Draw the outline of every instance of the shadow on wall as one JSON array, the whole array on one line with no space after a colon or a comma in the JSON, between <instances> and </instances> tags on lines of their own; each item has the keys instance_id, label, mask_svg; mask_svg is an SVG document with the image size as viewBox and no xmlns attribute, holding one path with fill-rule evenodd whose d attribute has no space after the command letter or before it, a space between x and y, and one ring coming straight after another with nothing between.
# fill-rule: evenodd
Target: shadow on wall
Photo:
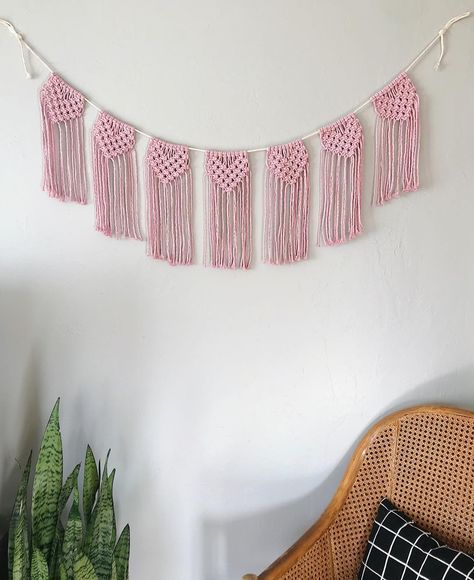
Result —
<instances>
[{"instance_id":1,"label":"shadow on wall","mask_svg":"<svg viewBox=\"0 0 474 580\"><path fill-rule=\"evenodd\" d=\"M37 440L41 435L40 412L39 407L42 388L39 380L40 374L36 354L31 344L32 326L31 314L29 310L29 294L20 290L2 288L0 306L0 342L3 346L0 350L0 363L3 387L0 391L0 439L3 443L3 452L0 457L0 479L2 492L0 496L0 537L8 525L9 516L22 468L31 447L32 442ZM8 451L8 442L12 436L7 431L11 425L12 401L14 397L21 412L22 419L17 428L16 444L14 453ZM27 362L22 368L20 377L14 377L11 361L19 357ZM22 385L20 392L13 392L13 387L18 384Z\"/></svg>"},{"instance_id":2,"label":"shadow on wall","mask_svg":"<svg viewBox=\"0 0 474 580\"><path fill-rule=\"evenodd\" d=\"M307 530L319 517L331 499L342 478L351 456L359 441L352 441L348 451L333 471L309 494L297 500L280 506L231 521L207 520L202 523L202 555L203 568L201 578L205 580L227 580L231 578L241 578L244 573L260 573ZM426 404L441 404L474 410L474 365L451 374L441 377L415 388L390 404L373 420L372 425L391 412L412 406ZM359 438L372 426L367 424L361 430Z\"/></svg>"}]
</instances>

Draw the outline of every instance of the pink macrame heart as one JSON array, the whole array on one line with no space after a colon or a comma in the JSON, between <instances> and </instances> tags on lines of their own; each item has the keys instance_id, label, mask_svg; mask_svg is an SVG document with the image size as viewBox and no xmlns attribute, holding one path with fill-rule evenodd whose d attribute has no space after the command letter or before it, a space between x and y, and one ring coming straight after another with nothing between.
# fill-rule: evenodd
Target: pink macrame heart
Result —
<instances>
[{"instance_id":1,"label":"pink macrame heart","mask_svg":"<svg viewBox=\"0 0 474 580\"><path fill-rule=\"evenodd\" d=\"M206 169L209 179L225 191L229 193L242 183L249 173L249 166L247 154L244 152L229 152L209 151L207 154L206 165Z\"/></svg>"},{"instance_id":2,"label":"pink macrame heart","mask_svg":"<svg viewBox=\"0 0 474 580\"><path fill-rule=\"evenodd\" d=\"M290 184L296 183L302 173L307 165L309 157L306 148L300 139L291 143L269 147L267 151L267 157L266 162L268 170L274 174L278 178Z\"/></svg>"},{"instance_id":3,"label":"pink macrame heart","mask_svg":"<svg viewBox=\"0 0 474 580\"><path fill-rule=\"evenodd\" d=\"M355 154L360 145L362 138L362 126L359 120L353 113L342 118L336 122L321 129L320 132L321 143L323 148L336 154L345 157L349 157Z\"/></svg>"},{"instance_id":4,"label":"pink macrame heart","mask_svg":"<svg viewBox=\"0 0 474 580\"><path fill-rule=\"evenodd\" d=\"M147 162L159 180L165 183L170 183L184 173L189 170L189 152L187 147L181 145L177 145L165 142L158 139L152 139L148 147L147 156Z\"/></svg>"},{"instance_id":5,"label":"pink macrame heart","mask_svg":"<svg viewBox=\"0 0 474 580\"><path fill-rule=\"evenodd\" d=\"M68 84L57 74L53 72L41 88L40 98L46 109L46 112L51 121L57 123L67 121L82 116L84 109L84 96Z\"/></svg>"},{"instance_id":6,"label":"pink macrame heart","mask_svg":"<svg viewBox=\"0 0 474 580\"><path fill-rule=\"evenodd\" d=\"M406 73L402 73L393 81L371 98L378 115L384 118L399 120L406 120L412 113L415 102L417 99L417 92L415 86Z\"/></svg>"},{"instance_id":7,"label":"pink macrame heart","mask_svg":"<svg viewBox=\"0 0 474 580\"><path fill-rule=\"evenodd\" d=\"M101 112L94 126L93 132L94 138L100 150L105 157L112 158L130 151L135 147L135 132L134 128L122 122L105 112Z\"/></svg>"}]
</instances>

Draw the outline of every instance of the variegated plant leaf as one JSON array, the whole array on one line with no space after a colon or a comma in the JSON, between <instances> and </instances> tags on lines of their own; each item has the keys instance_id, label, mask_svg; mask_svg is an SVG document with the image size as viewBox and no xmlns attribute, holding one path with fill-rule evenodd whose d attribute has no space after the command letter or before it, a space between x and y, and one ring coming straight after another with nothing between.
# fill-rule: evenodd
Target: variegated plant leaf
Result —
<instances>
[{"instance_id":1,"label":"variegated plant leaf","mask_svg":"<svg viewBox=\"0 0 474 580\"><path fill-rule=\"evenodd\" d=\"M95 524L97 517L99 503L101 492L101 486L97 490L97 498L92 510L85 534L84 547L84 553L89 556L91 550L95 526ZM107 468L108 460L110 453L110 449L107 454L104 469L101 473L101 464L99 459L98 466L98 480L104 482L104 476L107 472Z\"/></svg>"},{"instance_id":2,"label":"variegated plant leaf","mask_svg":"<svg viewBox=\"0 0 474 580\"><path fill-rule=\"evenodd\" d=\"M116 469L114 468L108 478L109 492L112 499L112 509L113 513L112 524L112 537L111 541L113 547L114 546L117 538L116 522L115 509L113 498L113 487L116 473Z\"/></svg>"},{"instance_id":3,"label":"variegated plant leaf","mask_svg":"<svg viewBox=\"0 0 474 580\"><path fill-rule=\"evenodd\" d=\"M28 545L25 540L27 540L28 536L26 513L26 505L21 501L19 508L17 521L14 538L13 539L13 557L11 573L12 580L23 580L29 577L29 558Z\"/></svg>"},{"instance_id":4,"label":"variegated plant leaf","mask_svg":"<svg viewBox=\"0 0 474 580\"><path fill-rule=\"evenodd\" d=\"M45 557L42 551L38 548L34 548L32 556L31 569L31 580L48 580L49 576L48 567Z\"/></svg>"},{"instance_id":5,"label":"variegated plant leaf","mask_svg":"<svg viewBox=\"0 0 474 580\"><path fill-rule=\"evenodd\" d=\"M58 517L60 517L73 490L78 482L78 478L80 470L81 465L79 462L74 468L67 478L62 487L60 495L58 502Z\"/></svg>"},{"instance_id":6,"label":"variegated plant leaf","mask_svg":"<svg viewBox=\"0 0 474 580\"><path fill-rule=\"evenodd\" d=\"M51 549L49 561L49 569L54 572L54 578L57 580L60 576L60 569L62 548L64 536L65 531L62 523L59 519L57 525L56 533Z\"/></svg>"},{"instance_id":7,"label":"variegated plant leaf","mask_svg":"<svg viewBox=\"0 0 474 580\"><path fill-rule=\"evenodd\" d=\"M8 536L8 566L9 580L12 580L13 570L14 549L17 529L20 517L26 518L27 490L31 467L32 452L31 451L23 472L15 500L10 521ZM23 527L23 539L21 543L25 554L29 554L29 541L26 524ZM25 567L24 573L27 574L27 567ZM28 561L25 558L25 563Z\"/></svg>"},{"instance_id":8,"label":"variegated plant leaf","mask_svg":"<svg viewBox=\"0 0 474 580\"><path fill-rule=\"evenodd\" d=\"M83 555L78 558L74 564L74 580L98 580L98 576L96 574L93 566L87 555Z\"/></svg>"},{"instance_id":9,"label":"variegated plant leaf","mask_svg":"<svg viewBox=\"0 0 474 580\"><path fill-rule=\"evenodd\" d=\"M96 493L96 500L93 506L88 523L86 529L85 533L84 548L84 553L89 556L92 543L95 523L97 516L100 497L100 487L98 487ZM100 462L99 460L98 467L98 481L100 481L101 469ZM107 467L107 458L106 460L106 469Z\"/></svg>"},{"instance_id":10,"label":"variegated plant leaf","mask_svg":"<svg viewBox=\"0 0 474 580\"><path fill-rule=\"evenodd\" d=\"M72 491L75 486L77 485L80 468L80 464L77 464L62 486L61 493L58 502L58 518L55 536L51 545L49 560L49 569L57 571L56 576L59 576L59 568L58 556L62 550L62 543L64 535L64 528L61 522L61 515Z\"/></svg>"},{"instance_id":11,"label":"variegated plant leaf","mask_svg":"<svg viewBox=\"0 0 474 580\"><path fill-rule=\"evenodd\" d=\"M112 564L112 571L110 580L118 580L117 574L117 570L115 561L113 561Z\"/></svg>"},{"instance_id":12,"label":"variegated plant leaf","mask_svg":"<svg viewBox=\"0 0 474 580\"><path fill-rule=\"evenodd\" d=\"M60 563L55 577L56 579L57 580L67 580L67 575L65 567L63 563Z\"/></svg>"},{"instance_id":13,"label":"variegated plant leaf","mask_svg":"<svg viewBox=\"0 0 474 580\"><path fill-rule=\"evenodd\" d=\"M46 559L48 559L52 542L55 536L58 516L58 501L61 493L63 472L63 460L62 443L59 422L59 398L53 409L44 434L36 467L33 485L32 506L32 519L33 545L41 550Z\"/></svg>"},{"instance_id":14,"label":"variegated plant leaf","mask_svg":"<svg viewBox=\"0 0 474 580\"><path fill-rule=\"evenodd\" d=\"M96 496L99 486L99 475L94 455L90 446L88 445L87 447L84 466L83 499L83 509L84 519L86 527L89 523Z\"/></svg>"},{"instance_id":15,"label":"variegated plant leaf","mask_svg":"<svg viewBox=\"0 0 474 580\"><path fill-rule=\"evenodd\" d=\"M115 547L113 557L117 572L117 580L128 580L129 570L130 541L130 528L128 523L124 528Z\"/></svg>"},{"instance_id":16,"label":"variegated plant leaf","mask_svg":"<svg viewBox=\"0 0 474 580\"><path fill-rule=\"evenodd\" d=\"M76 484L73 494L73 501L66 526L62 550L62 563L64 566L68 580L74 580L74 564L82 550L83 534L82 518L79 509L79 492Z\"/></svg>"},{"instance_id":17,"label":"variegated plant leaf","mask_svg":"<svg viewBox=\"0 0 474 580\"><path fill-rule=\"evenodd\" d=\"M110 452L109 450L104 468L97 507L97 511L92 532L92 539L88 554L96 572L98 580L109 580L111 574L113 555L113 523L114 515L113 500L110 491L110 485L107 470L107 463Z\"/></svg>"}]
</instances>

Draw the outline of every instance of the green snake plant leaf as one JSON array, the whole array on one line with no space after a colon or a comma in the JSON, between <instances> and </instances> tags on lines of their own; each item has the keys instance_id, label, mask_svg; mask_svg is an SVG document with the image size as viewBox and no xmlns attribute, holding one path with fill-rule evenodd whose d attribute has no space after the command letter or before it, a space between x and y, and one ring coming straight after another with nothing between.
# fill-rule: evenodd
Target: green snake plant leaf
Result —
<instances>
[{"instance_id":1,"label":"green snake plant leaf","mask_svg":"<svg viewBox=\"0 0 474 580\"><path fill-rule=\"evenodd\" d=\"M113 488L115 477L116 471L117 470L113 469L107 480L109 488L110 495L112 499L112 508L113 512L112 527L112 541L111 539L112 546L114 546L117 538L116 521L115 510L113 498Z\"/></svg>"},{"instance_id":2,"label":"green snake plant leaf","mask_svg":"<svg viewBox=\"0 0 474 580\"><path fill-rule=\"evenodd\" d=\"M49 576L48 567L45 557L41 550L36 547L33 551L31 566L31 580L48 580Z\"/></svg>"},{"instance_id":3,"label":"green snake plant leaf","mask_svg":"<svg viewBox=\"0 0 474 580\"><path fill-rule=\"evenodd\" d=\"M66 569L63 563L60 563L58 570L55 577L56 580L67 580L67 574Z\"/></svg>"},{"instance_id":4,"label":"green snake plant leaf","mask_svg":"<svg viewBox=\"0 0 474 580\"><path fill-rule=\"evenodd\" d=\"M78 464L67 478L62 488L58 503L58 517L55 535L51 547L49 558L49 570L57 570L56 576L59 576L58 564L59 566L58 556L61 552L61 548L64 535L64 529L60 519L61 515L74 487L77 486L79 472L80 470L80 464Z\"/></svg>"},{"instance_id":5,"label":"green snake plant leaf","mask_svg":"<svg viewBox=\"0 0 474 580\"><path fill-rule=\"evenodd\" d=\"M61 521L58 520L56 534L52 544L51 549L49 560L49 570L54 571L55 579L59 578L60 558L64 536L65 531Z\"/></svg>"},{"instance_id":6,"label":"green snake plant leaf","mask_svg":"<svg viewBox=\"0 0 474 580\"><path fill-rule=\"evenodd\" d=\"M99 486L96 493L97 495L97 499L94 505L88 522L85 536L84 547L84 553L89 556L90 554L93 539L95 524L97 517L99 501L100 499L101 489ZM101 465L99 459L98 466L98 483L101 479ZM107 466L108 458L110 454L110 449L106 458L104 474L106 472ZM103 478L103 472L102 474L102 480Z\"/></svg>"},{"instance_id":7,"label":"green snake plant leaf","mask_svg":"<svg viewBox=\"0 0 474 580\"><path fill-rule=\"evenodd\" d=\"M117 570L115 561L113 561L112 566L112 571L110 580L118 580L117 574Z\"/></svg>"},{"instance_id":8,"label":"green snake plant leaf","mask_svg":"<svg viewBox=\"0 0 474 580\"><path fill-rule=\"evenodd\" d=\"M102 481L97 505L97 509L93 524L92 535L92 540L89 549L89 557L94 567L98 580L110 580L112 567L114 542L113 541L113 530L114 510L109 479L107 472L107 466L109 451L102 476Z\"/></svg>"},{"instance_id":9,"label":"green snake plant leaf","mask_svg":"<svg viewBox=\"0 0 474 580\"><path fill-rule=\"evenodd\" d=\"M17 528L21 517L26 519L27 489L30 475L32 454L31 451L28 460L23 472L15 500L10 521L8 537L9 537L8 546L8 568L9 572L8 579L12 580L14 552ZM23 532L22 530L23 538L21 541L25 554L29 554L29 540L27 530L27 526L24 521ZM25 574L27 574L27 569L25 569Z\"/></svg>"},{"instance_id":10,"label":"green snake plant leaf","mask_svg":"<svg viewBox=\"0 0 474 580\"><path fill-rule=\"evenodd\" d=\"M95 458L90 446L88 444L86 452L84 468L83 500L83 509L85 525L88 525L91 517L92 511L99 485L99 474Z\"/></svg>"},{"instance_id":11,"label":"green snake plant leaf","mask_svg":"<svg viewBox=\"0 0 474 580\"><path fill-rule=\"evenodd\" d=\"M33 485L32 506L32 519L33 545L41 550L48 560L51 545L56 532L58 516L58 501L61 493L63 472L63 458L62 443L59 422L59 398L53 409L44 434L36 467Z\"/></svg>"},{"instance_id":12,"label":"green snake plant leaf","mask_svg":"<svg viewBox=\"0 0 474 580\"><path fill-rule=\"evenodd\" d=\"M58 502L58 517L60 517L73 490L77 484L81 465L80 463L75 466L73 470L67 478L62 487L60 495Z\"/></svg>"},{"instance_id":13,"label":"green snake plant leaf","mask_svg":"<svg viewBox=\"0 0 474 580\"><path fill-rule=\"evenodd\" d=\"M83 531L82 520L79 508L79 492L76 484L73 494L73 501L66 526L62 549L62 562L66 571L67 579L74 580L74 564L81 552L83 539Z\"/></svg>"},{"instance_id":14,"label":"green snake plant leaf","mask_svg":"<svg viewBox=\"0 0 474 580\"><path fill-rule=\"evenodd\" d=\"M115 478L116 473L116 469L114 468L110 474L108 478L109 479L109 483L113 491L113 486Z\"/></svg>"},{"instance_id":15,"label":"green snake plant leaf","mask_svg":"<svg viewBox=\"0 0 474 580\"><path fill-rule=\"evenodd\" d=\"M98 580L98 576L96 574L93 566L87 555L83 555L78 558L74 564L74 580Z\"/></svg>"},{"instance_id":16,"label":"green snake plant leaf","mask_svg":"<svg viewBox=\"0 0 474 580\"><path fill-rule=\"evenodd\" d=\"M25 578L29 578L29 556L27 540L28 538L28 533L26 515L26 507L24 503L21 503L19 507L18 516L13 543L13 557L11 573L12 580L24 580Z\"/></svg>"},{"instance_id":17,"label":"green snake plant leaf","mask_svg":"<svg viewBox=\"0 0 474 580\"><path fill-rule=\"evenodd\" d=\"M113 555L117 573L117 580L128 580L129 570L130 541L130 528L128 523L124 528L115 547Z\"/></svg>"}]
</instances>

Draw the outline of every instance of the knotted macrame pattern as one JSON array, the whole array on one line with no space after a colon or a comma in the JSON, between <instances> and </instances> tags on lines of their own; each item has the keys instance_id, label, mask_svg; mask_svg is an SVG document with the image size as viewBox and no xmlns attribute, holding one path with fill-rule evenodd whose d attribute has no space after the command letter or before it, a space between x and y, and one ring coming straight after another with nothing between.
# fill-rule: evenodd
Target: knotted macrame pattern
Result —
<instances>
[{"instance_id":1,"label":"knotted macrame pattern","mask_svg":"<svg viewBox=\"0 0 474 580\"><path fill-rule=\"evenodd\" d=\"M130 126L121 122L106 112L101 112L96 120L92 134L94 191L95 191L96 229L109 236L141 239L138 216L137 199L137 165L135 147L135 130Z\"/></svg>"},{"instance_id":2,"label":"knotted macrame pattern","mask_svg":"<svg viewBox=\"0 0 474 580\"><path fill-rule=\"evenodd\" d=\"M362 231L361 218L361 163L363 148L363 133L361 123L354 114L350 114L321 129L320 134L321 143L320 164L320 198L318 244L323 245L333 245L346 242L348 238L352 239Z\"/></svg>"},{"instance_id":3,"label":"knotted macrame pattern","mask_svg":"<svg viewBox=\"0 0 474 580\"><path fill-rule=\"evenodd\" d=\"M151 139L148 145L145 164L146 170L147 216L148 235L147 246L149 255L157 259L166 260L173 265L192 263L193 246L192 227L192 182L188 147L168 143L158 139Z\"/></svg>"},{"instance_id":4,"label":"knotted macrame pattern","mask_svg":"<svg viewBox=\"0 0 474 580\"><path fill-rule=\"evenodd\" d=\"M207 151L205 158L206 188L206 265L223 268L249 268L251 259L251 204L250 171L247 153L241 151L233 152Z\"/></svg>"},{"instance_id":5,"label":"knotted macrame pattern","mask_svg":"<svg viewBox=\"0 0 474 580\"><path fill-rule=\"evenodd\" d=\"M380 205L404 192L416 191L419 186L419 99L415 86L406 73L402 73L393 81L371 98L377 116L375 132L375 166L373 203Z\"/></svg>"},{"instance_id":6,"label":"knotted macrame pattern","mask_svg":"<svg viewBox=\"0 0 474 580\"><path fill-rule=\"evenodd\" d=\"M263 250L265 262L275 264L289 263L306 259L308 254L308 220L310 187L309 172L309 156L305 146L302 141L298 140L287 144L269 147L267 151L266 160L265 186L264 197L264 245Z\"/></svg>"},{"instance_id":7,"label":"knotted macrame pattern","mask_svg":"<svg viewBox=\"0 0 474 580\"><path fill-rule=\"evenodd\" d=\"M86 168L84 148L84 96L69 85L57 74L53 73L43 85L40 92L40 100L42 117L43 165L43 188L52 197L65 201L73 201L83 204L87 202Z\"/></svg>"}]
</instances>

